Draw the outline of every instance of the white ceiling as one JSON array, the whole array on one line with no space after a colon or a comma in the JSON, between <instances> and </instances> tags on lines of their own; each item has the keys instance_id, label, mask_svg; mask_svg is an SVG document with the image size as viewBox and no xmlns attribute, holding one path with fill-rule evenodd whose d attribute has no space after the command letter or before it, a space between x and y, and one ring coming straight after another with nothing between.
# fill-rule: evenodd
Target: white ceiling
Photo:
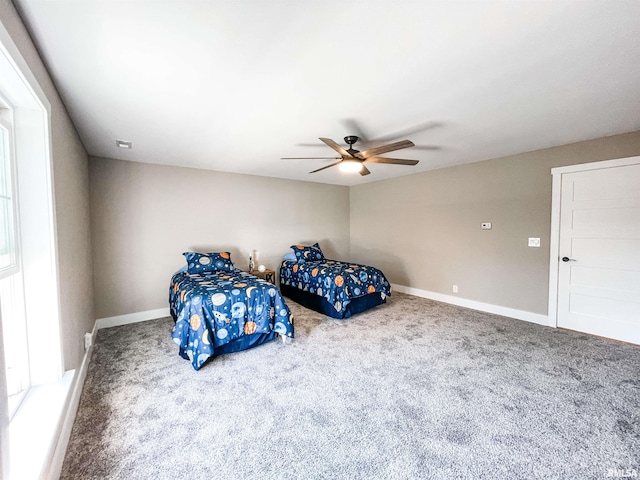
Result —
<instances>
[{"instance_id":1,"label":"white ceiling","mask_svg":"<svg viewBox=\"0 0 640 480\"><path fill-rule=\"evenodd\" d=\"M119 159L351 185L620 133L640 130L640 1L405 1L193 1L14 0L32 33L89 154ZM334 167L312 175L307 173L332 161L328 160L279 160L284 156L333 156L333 151L317 139L326 136L342 143L343 136L358 133L356 126L372 140L399 132L423 149L400 150L386 156L421 160L416 167L370 164L371 175L344 174ZM115 147L116 138L134 142L130 151Z\"/></svg>"}]
</instances>

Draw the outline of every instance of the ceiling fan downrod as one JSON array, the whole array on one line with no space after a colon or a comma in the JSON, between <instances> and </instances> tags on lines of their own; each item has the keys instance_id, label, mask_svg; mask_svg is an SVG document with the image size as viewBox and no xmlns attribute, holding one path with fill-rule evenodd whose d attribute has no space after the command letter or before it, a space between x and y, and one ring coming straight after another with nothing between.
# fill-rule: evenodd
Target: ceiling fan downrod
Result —
<instances>
[{"instance_id":1,"label":"ceiling fan downrod","mask_svg":"<svg viewBox=\"0 0 640 480\"><path fill-rule=\"evenodd\" d=\"M359 153L359 151L354 149L353 146L359 139L359 137L354 135L352 135L344 137L344 141L349 145L348 152L349 153L350 153L353 157L355 153Z\"/></svg>"}]
</instances>

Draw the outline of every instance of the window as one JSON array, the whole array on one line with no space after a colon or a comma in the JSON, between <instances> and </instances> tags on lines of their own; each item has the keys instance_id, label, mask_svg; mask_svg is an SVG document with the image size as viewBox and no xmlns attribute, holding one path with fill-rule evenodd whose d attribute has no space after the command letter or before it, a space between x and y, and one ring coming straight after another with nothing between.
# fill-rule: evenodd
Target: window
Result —
<instances>
[{"instance_id":1,"label":"window","mask_svg":"<svg viewBox=\"0 0 640 480\"><path fill-rule=\"evenodd\" d=\"M15 217L13 195L14 190L11 160L11 138L12 130L6 117L10 117L11 111L6 108L0 108L0 225L1 229L0 242L0 276L9 272L16 267Z\"/></svg>"},{"instance_id":2,"label":"window","mask_svg":"<svg viewBox=\"0 0 640 480\"><path fill-rule=\"evenodd\" d=\"M60 309L51 151L51 105L10 35L0 20L0 313L2 317L0 343L6 365L0 367L0 477L8 476L7 465L12 463L11 476L17 478L37 478L53 449L65 400L55 403L61 390L66 397L72 375L61 376L64 369L60 326ZM10 422L7 417L8 407L15 412Z\"/></svg>"},{"instance_id":3,"label":"window","mask_svg":"<svg viewBox=\"0 0 640 480\"><path fill-rule=\"evenodd\" d=\"M0 108L0 315L2 319L3 338L11 340L4 342L5 363L9 413L10 417L15 413L30 385L30 374L28 348L24 306L24 296L22 276L20 268L18 229L16 223L17 217L15 168L13 150L12 110L8 108ZM0 106L7 107L7 102L0 97Z\"/></svg>"},{"instance_id":4,"label":"window","mask_svg":"<svg viewBox=\"0 0 640 480\"><path fill-rule=\"evenodd\" d=\"M7 395L1 403L8 405L10 411L15 412L30 386L55 383L62 377L63 363L60 330L60 308L58 295L57 266L51 156L50 151L50 104L2 24L0 24L0 309L5 366L0 372L0 381L7 386Z\"/></svg>"}]
</instances>

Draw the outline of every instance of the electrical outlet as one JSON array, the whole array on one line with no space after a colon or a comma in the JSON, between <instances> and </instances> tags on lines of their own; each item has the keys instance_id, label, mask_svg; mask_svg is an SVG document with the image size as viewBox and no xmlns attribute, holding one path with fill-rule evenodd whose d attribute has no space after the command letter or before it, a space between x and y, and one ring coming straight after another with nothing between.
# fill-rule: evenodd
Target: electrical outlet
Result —
<instances>
[{"instance_id":1,"label":"electrical outlet","mask_svg":"<svg viewBox=\"0 0 640 480\"><path fill-rule=\"evenodd\" d=\"M453 293L458 293L458 287L457 285L453 285Z\"/></svg>"},{"instance_id":2,"label":"electrical outlet","mask_svg":"<svg viewBox=\"0 0 640 480\"><path fill-rule=\"evenodd\" d=\"M85 333L84 337L85 349L85 350L89 349L92 345L92 334L90 333Z\"/></svg>"},{"instance_id":3,"label":"electrical outlet","mask_svg":"<svg viewBox=\"0 0 640 480\"><path fill-rule=\"evenodd\" d=\"M492 228L492 226L491 222L483 222L485 223L481 223L481 229L487 229L487 230Z\"/></svg>"},{"instance_id":4,"label":"electrical outlet","mask_svg":"<svg viewBox=\"0 0 640 480\"><path fill-rule=\"evenodd\" d=\"M540 247L540 238L530 238L532 237L528 238L528 246L531 247Z\"/></svg>"}]
</instances>

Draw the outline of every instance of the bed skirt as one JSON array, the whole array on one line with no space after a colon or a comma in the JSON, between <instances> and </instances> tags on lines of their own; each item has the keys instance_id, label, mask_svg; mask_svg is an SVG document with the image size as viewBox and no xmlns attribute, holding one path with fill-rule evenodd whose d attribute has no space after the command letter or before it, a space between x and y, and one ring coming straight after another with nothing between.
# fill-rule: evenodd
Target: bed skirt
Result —
<instances>
[{"instance_id":1,"label":"bed skirt","mask_svg":"<svg viewBox=\"0 0 640 480\"><path fill-rule=\"evenodd\" d=\"M214 352L209 360L223 354L232 353L249 349L273 340L278 337L278 333L274 331L267 333L255 333L251 335L244 335L229 343L214 348ZM175 323L177 316L171 308L170 313ZM184 359L190 360L186 354L179 353Z\"/></svg>"},{"instance_id":2,"label":"bed skirt","mask_svg":"<svg viewBox=\"0 0 640 480\"><path fill-rule=\"evenodd\" d=\"M383 299L381 293L377 292L360 297L352 298L350 302L343 313L336 311L333 305L327 301L324 297L311 293L286 285L280 284L280 290L283 295L291 299L297 303L305 307L331 317L341 319L348 318L355 314L360 313L376 306L386 303L386 298Z\"/></svg>"}]
</instances>

